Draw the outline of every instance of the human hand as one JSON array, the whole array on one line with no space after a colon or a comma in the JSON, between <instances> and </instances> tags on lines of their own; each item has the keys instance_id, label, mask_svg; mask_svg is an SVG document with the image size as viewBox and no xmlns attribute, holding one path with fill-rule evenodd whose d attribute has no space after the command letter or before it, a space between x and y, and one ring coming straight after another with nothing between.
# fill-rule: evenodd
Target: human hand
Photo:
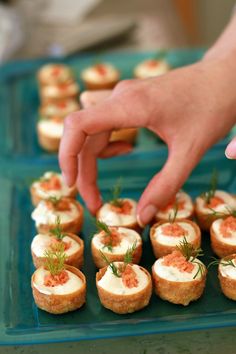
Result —
<instances>
[{"instance_id":1,"label":"human hand","mask_svg":"<svg viewBox=\"0 0 236 354\"><path fill-rule=\"evenodd\" d=\"M236 108L235 80L234 74L223 58L220 61L215 60L203 61L193 65L173 71L160 77L144 80L137 80L123 81L116 86L112 93L94 107L88 108L72 114L66 118L64 134L60 145L59 158L60 165L68 185L72 185L76 182L82 196L91 212L95 213L102 203L96 181L97 173L96 160L98 156L111 156L116 154L120 151L127 152L131 148L125 143L108 144L110 134L112 130L116 129L138 127L146 127L158 135L168 144L168 158L162 169L151 180L144 191L139 201L137 211L140 223L144 225L150 221L159 208L163 207L174 197L204 153L208 148L227 133L234 124Z\"/></svg>"},{"instance_id":2,"label":"human hand","mask_svg":"<svg viewBox=\"0 0 236 354\"><path fill-rule=\"evenodd\" d=\"M228 145L225 152L227 158L232 159L236 159L236 137L234 137Z\"/></svg>"}]
</instances>

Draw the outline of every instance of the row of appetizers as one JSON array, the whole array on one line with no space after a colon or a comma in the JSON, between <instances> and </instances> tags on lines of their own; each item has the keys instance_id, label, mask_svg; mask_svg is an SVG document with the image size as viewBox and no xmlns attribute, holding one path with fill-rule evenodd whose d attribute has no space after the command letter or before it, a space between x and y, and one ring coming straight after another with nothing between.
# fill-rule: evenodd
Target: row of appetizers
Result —
<instances>
[{"instance_id":1,"label":"row of appetizers","mask_svg":"<svg viewBox=\"0 0 236 354\"><path fill-rule=\"evenodd\" d=\"M67 188L59 174L48 172L41 178L31 185L31 194L33 203L36 207L32 215L39 233L32 241L31 250L34 264L37 269L32 277L32 285L34 297L37 305L44 310L54 313L61 313L79 308L85 301L85 277L77 268L81 268L84 260L83 254L84 248L83 240L73 233L79 233L82 226L83 218L83 208L75 199L75 188ZM97 225L98 231L92 238L91 247L94 263L99 270L96 277L98 293L102 304L106 307L118 313L126 313L135 311L142 308L148 304L151 294L151 277L145 269L134 263L139 263L142 253L142 238L135 229L139 229L135 217L136 203L128 198L121 198L117 197L103 206L97 215ZM185 209L184 197L187 202L189 217L193 217L193 210L189 211L190 197L182 192L176 198L174 210L173 205L169 205L168 221L166 217L152 226L150 232L150 237L154 253L157 259L152 268L153 281L156 294L165 300L178 304L186 305L191 301L198 299L204 290L207 271L205 266L197 257L201 252L201 232L199 226L191 220L181 218ZM233 212L235 199L230 200L230 194L223 192L223 196L227 195L226 201L221 194L221 199L224 203L219 204L219 197L211 191L211 201L214 205L208 206L208 217L216 219L211 225L211 239L214 252L224 259L219 264L219 277L224 295L236 300L236 265L235 256L230 254L236 252L236 218ZM220 212L214 210L221 205ZM180 210L175 207L180 203ZM69 298L71 304L66 304Z\"/></svg>"},{"instance_id":2,"label":"row of appetizers","mask_svg":"<svg viewBox=\"0 0 236 354\"><path fill-rule=\"evenodd\" d=\"M38 72L37 79L38 79L41 104L39 108L39 119L37 123L37 131L39 144L44 149L48 151L57 151L59 147L60 142L63 132L64 120L66 116L80 109L79 98L80 88L70 67L64 64L45 64ZM81 76L87 90L98 90L111 89L117 84L120 79L120 74L117 68L108 63L100 63L87 68L82 71ZM153 60L146 60L138 65L135 69L135 77L140 78L145 78L160 75L165 73L170 69L165 60ZM114 131L111 136L111 141L123 140L131 143L135 142L137 135L137 129L132 128ZM83 104L81 99L81 104Z\"/></svg>"}]
</instances>

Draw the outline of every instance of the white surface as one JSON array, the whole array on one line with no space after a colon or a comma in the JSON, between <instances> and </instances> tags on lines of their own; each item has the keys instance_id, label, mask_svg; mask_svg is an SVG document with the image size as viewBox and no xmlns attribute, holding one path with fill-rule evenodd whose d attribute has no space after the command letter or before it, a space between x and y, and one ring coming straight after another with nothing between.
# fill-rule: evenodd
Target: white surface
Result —
<instances>
[{"instance_id":1,"label":"white surface","mask_svg":"<svg viewBox=\"0 0 236 354\"><path fill-rule=\"evenodd\" d=\"M236 231L232 231L230 236L226 237L224 237L220 230L221 225L223 221L223 219L218 219L213 222L212 227L213 230L217 239L222 242L231 245L236 246Z\"/></svg>"},{"instance_id":2,"label":"white surface","mask_svg":"<svg viewBox=\"0 0 236 354\"><path fill-rule=\"evenodd\" d=\"M211 208L218 212L222 212L228 214L227 207L232 209L236 209L236 199L228 193L224 191L218 190L215 192L215 196L223 199L225 203L219 205L213 208ZM196 200L196 204L201 213L206 214L212 213L212 212L209 208L205 206L205 200L201 197L197 197Z\"/></svg>"},{"instance_id":3,"label":"white surface","mask_svg":"<svg viewBox=\"0 0 236 354\"><path fill-rule=\"evenodd\" d=\"M109 203L105 203L101 208L99 211L99 220L100 220L110 226L123 226L130 225L134 223L136 223L137 219L136 218L136 211L137 203L133 200L128 198L124 198L121 200L127 200L131 203L132 207L130 214L131 215L126 215L121 213L117 213L111 209L111 205Z\"/></svg>"},{"instance_id":4,"label":"white surface","mask_svg":"<svg viewBox=\"0 0 236 354\"><path fill-rule=\"evenodd\" d=\"M219 266L219 270L222 275L222 276L230 278L236 280L236 267L230 265L224 266L221 264ZM235 259L231 261L236 265L236 263ZM221 261L224 262L224 260Z\"/></svg>"},{"instance_id":5,"label":"white surface","mask_svg":"<svg viewBox=\"0 0 236 354\"><path fill-rule=\"evenodd\" d=\"M112 272L109 266L107 270L102 278L98 281L98 285L104 289L114 294L121 295L129 295L134 294L145 288L148 284L149 280L147 274L142 271L138 265L132 265L132 269L135 271L138 281L138 286L136 287L129 288L124 285L122 281L121 277L116 277ZM119 263L120 262L116 262L113 264L118 265Z\"/></svg>"},{"instance_id":6,"label":"white surface","mask_svg":"<svg viewBox=\"0 0 236 354\"><path fill-rule=\"evenodd\" d=\"M63 134L64 127L64 123L62 122L54 121L52 120L42 119L38 121L38 129L41 133L42 135L54 138L61 139L61 138Z\"/></svg>"},{"instance_id":7,"label":"white surface","mask_svg":"<svg viewBox=\"0 0 236 354\"><path fill-rule=\"evenodd\" d=\"M149 78L159 76L168 72L169 71L169 67L166 62L162 60L158 61L158 65L154 66L150 66L149 64L149 60L147 60L137 65L134 71L136 77L140 78L141 79Z\"/></svg>"},{"instance_id":8,"label":"white surface","mask_svg":"<svg viewBox=\"0 0 236 354\"><path fill-rule=\"evenodd\" d=\"M169 235L168 236L163 233L163 227L168 225L171 223L165 223L160 226L156 228L154 236L157 242L161 244L170 246L174 246L179 244L179 242L183 241L185 236L186 240L190 243L193 242L196 238L196 234L195 230L192 225L182 222L178 222L178 223L187 233L187 234L179 236Z\"/></svg>"},{"instance_id":9,"label":"white surface","mask_svg":"<svg viewBox=\"0 0 236 354\"><path fill-rule=\"evenodd\" d=\"M49 275L51 273L42 267L39 267L35 272L34 280L33 284L36 289L40 292L44 294L51 295L51 294L58 295L65 295L70 294L77 291L82 287L83 283L81 279L73 273L67 270L66 271L69 276L69 277L68 281L64 284L59 285L52 287L44 285L44 280L45 276Z\"/></svg>"},{"instance_id":10,"label":"white surface","mask_svg":"<svg viewBox=\"0 0 236 354\"><path fill-rule=\"evenodd\" d=\"M87 69L83 70L81 75L83 80L86 81L93 83L100 84L105 83L109 83L113 81L115 81L119 79L119 73L116 68L112 65L108 63L101 63L105 68L106 72L103 74L100 73L99 70L96 69L96 65L92 67L88 67Z\"/></svg>"},{"instance_id":11,"label":"white surface","mask_svg":"<svg viewBox=\"0 0 236 354\"><path fill-rule=\"evenodd\" d=\"M179 202L184 201L185 203L184 209L178 211L176 215L176 218L187 218L192 214L193 210L193 205L191 197L186 193L182 191L179 191L176 196L176 198ZM163 219L168 219L169 217L173 218L175 212L173 208L172 208L167 211L159 211L156 215L158 218Z\"/></svg>"}]
</instances>

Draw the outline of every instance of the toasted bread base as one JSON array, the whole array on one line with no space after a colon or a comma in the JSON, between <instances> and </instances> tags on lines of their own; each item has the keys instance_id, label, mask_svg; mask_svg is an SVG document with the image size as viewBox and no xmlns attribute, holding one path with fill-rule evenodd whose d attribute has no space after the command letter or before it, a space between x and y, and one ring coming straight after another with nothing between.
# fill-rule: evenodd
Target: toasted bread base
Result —
<instances>
[{"instance_id":1,"label":"toasted bread base","mask_svg":"<svg viewBox=\"0 0 236 354\"><path fill-rule=\"evenodd\" d=\"M210 231L211 247L214 252L219 258L223 258L229 255L236 253L236 245L231 245L223 242L217 237L215 232L214 231L212 226L211 225Z\"/></svg>"},{"instance_id":2,"label":"toasted bread base","mask_svg":"<svg viewBox=\"0 0 236 354\"><path fill-rule=\"evenodd\" d=\"M79 277L83 283L82 287L77 291L70 294L62 295L58 295L50 294L50 295L42 293L34 286L34 273L32 276L31 281L31 285L35 302L38 307L43 310L53 314L60 314L79 309L86 301L86 279L83 273L79 270L77 268L66 265L65 269L73 273Z\"/></svg>"},{"instance_id":3,"label":"toasted bread base","mask_svg":"<svg viewBox=\"0 0 236 354\"><path fill-rule=\"evenodd\" d=\"M166 255L176 250L176 246L172 246L159 243L154 236L156 228L167 222L165 221L159 221L159 222L153 225L150 230L150 238L154 255L157 259ZM189 224L194 228L195 232L195 238L193 242L191 242L194 248L199 248L201 245L201 233L200 229L197 224L190 220L186 219L184 219L180 220L182 221ZM178 236L176 239L178 240Z\"/></svg>"},{"instance_id":4,"label":"toasted bread base","mask_svg":"<svg viewBox=\"0 0 236 354\"><path fill-rule=\"evenodd\" d=\"M101 256L100 250L95 246L94 245L92 241L91 244L91 249L93 260L97 268L102 268L107 266L107 263L105 262ZM124 260L125 253L123 254L113 254L105 252L103 248L102 251L103 253L110 262L114 262L118 261L123 262ZM142 255L142 244L138 244L134 251L132 261L132 263L137 264L139 263Z\"/></svg>"},{"instance_id":5,"label":"toasted bread base","mask_svg":"<svg viewBox=\"0 0 236 354\"><path fill-rule=\"evenodd\" d=\"M199 209L195 203L195 212L198 224L201 229L201 230L208 231L209 231L211 226L213 222L219 218L220 217L215 216L210 214L210 211L209 214L203 214Z\"/></svg>"},{"instance_id":6,"label":"toasted bread base","mask_svg":"<svg viewBox=\"0 0 236 354\"><path fill-rule=\"evenodd\" d=\"M232 300L236 301L236 279L231 279L233 278L223 276L220 271L219 266L218 268L218 278L220 283L221 289L224 295L228 298ZM236 254L232 254L225 257L224 258L225 260L230 259L233 257L234 259L236 256Z\"/></svg>"},{"instance_id":7,"label":"toasted bread base","mask_svg":"<svg viewBox=\"0 0 236 354\"><path fill-rule=\"evenodd\" d=\"M109 82L103 83L104 82L98 83L86 80L82 80L84 81L85 88L88 90L100 90L113 89L119 81L119 79L116 79Z\"/></svg>"},{"instance_id":8,"label":"toasted bread base","mask_svg":"<svg viewBox=\"0 0 236 354\"><path fill-rule=\"evenodd\" d=\"M186 282L182 282L170 281L160 277L156 273L153 265L152 269L152 273L155 293L162 299L170 302L176 304L180 304L186 306L191 302L199 299L203 293L205 287L207 270L201 279L194 279L191 281Z\"/></svg>"},{"instance_id":9,"label":"toasted bread base","mask_svg":"<svg viewBox=\"0 0 236 354\"><path fill-rule=\"evenodd\" d=\"M123 141L127 142L131 144L133 144L135 143L138 132L138 129L136 128L126 128L128 129L123 129L112 131L110 139L110 142Z\"/></svg>"},{"instance_id":10,"label":"toasted bread base","mask_svg":"<svg viewBox=\"0 0 236 354\"><path fill-rule=\"evenodd\" d=\"M78 243L80 247L78 251L66 258L65 263L66 264L74 267L79 269L82 268L84 261L84 243L82 239L76 235L71 233L67 233L67 237L68 236ZM46 258L44 257L37 257L31 248L31 252L34 266L36 267L34 268L38 268L45 265Z\"/></svg>"},{"instance_id":11,"label":"toasted bread base","mask_svg":"<svg viewBox=\"0 0 236 354\"><path fill-rule=\"evenodd\" d=\"M84 217L83 214L84 214L82 205L79 202L72 199L71 200L72 202L76 204L79 211L79 213L78 217L71 221L66 223L61 223L60 226L61 230L64 232L77 234L81 229L82 227ZM56 227L56 224L39 224L41 225L36 226L38 233L43 233L41 234L50 233L50 231Z\"/></svg>"},{"instance_id":12,"label":"toasted bread base","mask_svg":"<svg viewBox=\"0 0 236 354\"><path fill-rule=\"evenodd\" d=\"M101 302L104 307L116 313L121 314L125 314L134 312L140 310L149 304L150 299L152 292L152 282L151 277L147 270L142 267L140 267L145 273L148 277L148 282L147 286L143 289L134 294L130 295L118 295L104 289L98 285L98 281L102 278L106 271L107 267L104 267L97 272L96 277L96 284L98 292L99 297Z\"/></svg>"},{"instance_id":13,"label":"toasted bread base","mask_svg":"<svg viewBox=\"0 0 236 354\"><path fill-rule=\"evenodd\" d=\"M44 200L45 199L38 195L37 190L33 185L30 188L31 197L32 205L36 207L38 205L40 201ZM68 195L62 197L72 198L70 199L76 198L77 193L77 189L75 186L70 192Z\"/></svg>"},{"instance_id":14,"label":"toasted bread base","mask_svg":"<svg viewBox=\"0 0 236 354\"><path fill-rule=\"evenodd\" d=\"M49 152L57 152L59 149L60 142L61 138L54 137L43 134L39 128L40 127L37 127L37 131L38 141L39 145L45 150Z\"/></svg>"}]
</instances>

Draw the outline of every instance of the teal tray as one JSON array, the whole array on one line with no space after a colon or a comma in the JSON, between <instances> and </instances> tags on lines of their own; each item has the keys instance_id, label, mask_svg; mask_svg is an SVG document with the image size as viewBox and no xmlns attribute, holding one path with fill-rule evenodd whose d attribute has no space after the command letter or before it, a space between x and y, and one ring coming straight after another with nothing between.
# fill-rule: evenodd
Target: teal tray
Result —
<instances>
[{"instance_id":1,"label":"teal tray","mask_svg":"<svg viewBox=\"0 0 236 354\"><path fill-rule=\"evenodd\" d=\"M0 193L1 197L0 212L0 247L1 251L0 266L1 291L0 296L0 344L18 344L41 343L73 341L145 334L184 331L199 329L232 326L236 326L236 309L235 302L228 300L220 291L215 268L209 271L205 293L202 298L186 307L171 304L161 300L153 295L149 306L143 310L130 315L117 315L102 307L99 301L95 285L95 276L96 270L91 259L90 248L90 242L94 227L90 217L87 212L82 232L82 236L85 242L85 265L83 270L87 278L88 289L86 305L80 310L64 315L54 316L38 309L34 303L30 286L30 278L33 271L33 267L30 252L30 243L36 231L30 216L32 209L29 192L29 180L39 176L46 170L56 169L57 165L54 160L26 160L18 159L13 165L11 160L1 160L2 177L0 179ZM148 181L163 164L166 157L166 151L164 147L158 151L138 153L99 162L99 182L103 197L107 197L111 187L119 176L123 176L123 195L138 199ZM191 175L184 188L194 197L207 188L212 170L216 167L220 172L220 182L219 187L236 193L235 163L224 158L224 143L212 148ZM154 261L153 255L148 237L148 227L143 232L144 250L141 264L149 270ZM207 256L204 260L207 265L211 254L208 234L203 234L203 248Z\"/></svg>"},{"instance_id":2,"label":"teal tray","mask_svg":"<svg viewBox=\"0 0 236 354\"><path fill-rule=\"evenodd\" d=\"M52 61L60 61L57 59L40 59L42 60L23 61L15 62L0 66L0 115L1 119L0 140L0 155L9 156L20 156L40 158L45 159L52 157L43 151L38 144L36 132L37 113L39 105L38 89L36 79L36 72L43 64ZM82 54L78 56L74 56L60 60L71 66L80 85L83 91L83 85L80 79L80 73L83 69L97 60L110 62L117 66L122 75L122 79L132 78L133 69L135 65L146 58L157 54L157 52L115 52L100 54L97 56L94 54ZM203 54L204 50L177 50L166 53L166 59L170 65L174 68L190 64L200 59ZM136 146L136 150L147 150L160 145L160 142L152 133L142 130ZM56 154L53 158L56 159Z\"/></svg>"}]
</instances>

